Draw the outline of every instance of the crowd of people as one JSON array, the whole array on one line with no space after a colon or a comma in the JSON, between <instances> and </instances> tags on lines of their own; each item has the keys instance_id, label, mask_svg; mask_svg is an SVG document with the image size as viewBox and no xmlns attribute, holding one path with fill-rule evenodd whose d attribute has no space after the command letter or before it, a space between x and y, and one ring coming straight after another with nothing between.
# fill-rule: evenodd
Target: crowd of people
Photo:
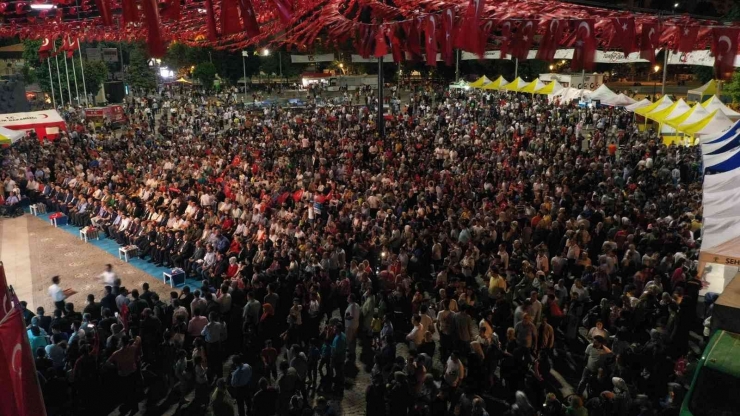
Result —
<instances>
[{"instance_id":1,"label":"crowd of people","mask_svg":"<svg viewBox=\"0 0 740 416\"><path fill-rule=\"evenodd\" d=\"M168 105L161 111L151 111L152 97L133 97L127 106L129 121L118 129L90 125L69 113L69 131L55 141L31 137L4 151L3 189L68 216L71 225L96 228L123 246L136 245L141 259L183 270L202 285L157 295L149 287L125 288L111 267L104 274L105 292L90 294L84 306L65 302L63 270L50 288L56 310L25 311L49 414L98 415L118 404L124 414L142 404L155 409L166 398L181 411L207 411L214 415L339 415L347 372L359 363L367 366L372 381L366 391L366 415L440 415L483 416L489 414L607 416L678 414L687 374L691 330L701 326L696 310L702 282L695 272L701 226L700 157L694 148L666 147L653 132L639 132L632 114L617 108L594 108L548 101L546 97L493 92L452 91L430 86L407 93L398 113L385 119L385 136L378 137L374 115L377 101L368 91L367 105L245 110L234 96L176 95L164 90L155 99ZM571 356L576 370L572 394L564 396L565 381L552 375Z\"/></svg>"}]
</instances>

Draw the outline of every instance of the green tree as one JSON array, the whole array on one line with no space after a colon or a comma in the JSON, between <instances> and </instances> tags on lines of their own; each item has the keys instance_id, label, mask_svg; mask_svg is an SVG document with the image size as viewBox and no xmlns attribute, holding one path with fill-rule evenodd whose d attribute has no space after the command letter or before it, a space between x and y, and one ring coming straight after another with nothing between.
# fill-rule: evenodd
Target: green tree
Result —
<instances>
[{"instance_id":1,"label":"green tree","mask_svg":"<svg viewBox=\"0 0 740 416\"><path fill-rule=\"evenodd\" d=\"M267 57L263 54L259 56L259 63L260 61L259 71L271 76L273 74L279 76L282 72L283 78L288 78L296 76L302 72L302 67L292 64L290 54L282 51L272 51Z\"/></svg>"},{"instance_id":2,"label":"green tree","mask_svg":"<svg viewBox=\"0 0 740 416\"><path fill-rule=\"evenodd\" d=\"M212 87L217 73L216 68L211 62L204 62L197 64L193 72L193 77L201 82L201 84L206 90L210 90Z\"/></svg>"},{"instance_id":3,"label":"green tree","mask_svg":"<svg viewBox=\"0 0 740 416\"><path fill-rule=\"evenodd\" d=\"M92 94L94 98L101 86L108 78L109 73L109 69L107 64L101 61L88 61L84 63L85 87L88 94ZM78 74L78 78L81 78L81 68L78 66L76 70ZM79 65L79 59L77 59L75 65Z\"/></svg>"},{"instance_id":4,"label":"green tree","mask_svg":"<svg viewBox=\"0 0 740 416\"><path fill-rule=\"evenodd\" d=\"M714 71L712 67L700 66L692 66L691 69L693 73L702 84L708 82L714 78Z\"/></svg>"},{"instance_id":5,"label":"green tree","mask_svg":"<svg viewBox=\"0 0 740 416\"><path fill-rule=\"evenodd\" d=\"M136 44L130 49L129 56L129 64L126 70L125 75L126 82L134 89L142 91L148 91L156 89L156 75L153 69L148 64L148 57L142 44Z\"/></svg>"},{"instance_id":6,"label":"green tree","mask_svg":"<svg viewBox=\"0 0 740 416\"><path fill-rule=\"evenodd\" d=\"M734 104L735 103L740 102L740 72L735 71L731 81L727 82L724 86L722 91L723 95L727 95L731 97Z\"/></svg>"}]
</instances>

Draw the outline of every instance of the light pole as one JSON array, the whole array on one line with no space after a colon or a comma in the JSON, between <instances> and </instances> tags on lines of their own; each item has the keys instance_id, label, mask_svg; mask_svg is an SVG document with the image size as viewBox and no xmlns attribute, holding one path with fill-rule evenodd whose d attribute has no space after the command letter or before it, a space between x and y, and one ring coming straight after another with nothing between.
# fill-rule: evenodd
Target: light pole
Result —
<instances>
[{"instance_id":1,"label":"light pole","mask_svg":"<svg viewBox=\"0 0 740 416\"><path fill-rule=\"evenodd\" d=\"M658 79L654 80L654 87L653 96L654 100L656 99L657 89L657 80ZM660 71L660 67L659 65L655 65L653 69L655 74L656 74Z\"/></svg>"}]
</instances>

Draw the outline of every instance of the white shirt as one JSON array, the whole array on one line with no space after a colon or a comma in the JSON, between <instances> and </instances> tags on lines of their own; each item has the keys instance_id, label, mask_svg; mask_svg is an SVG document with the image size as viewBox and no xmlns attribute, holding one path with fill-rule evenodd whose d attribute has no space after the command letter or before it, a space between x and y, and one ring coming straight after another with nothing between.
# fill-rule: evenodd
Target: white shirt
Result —
<instances>
[{"instance_id":1,"label":"white shirt","mask_svg":"<svg viewBox=\"0 0 740 416\"><path fill-rule=\"evenodd\" d=\"M48 292L50 296L54 302L64 301L66 297L65 296L62 289L61 288L58 284L53 284L48 288Z\"/></svg>"},{"instance_id":2,"label":"white shirt","mask_svg":"<svg viewBox=\"0 0 740 416\"><path fill-rule=\"evenodd\" d=\"M355 329L359 327L359 319L360 309L357 303L352 303L348 305L348 306L345 312L345 328L351 328ZM351 319L346 319L347 315L349 315Z\"/></svg>"},{"instance_id":3,"label":"white shirt","mask_svg":"<svg viewBox=\"0 0 740 416\"><path fill-rule=\"evenodd\" d=\"M106 285L112 286L117 276L116 275L113 271L104 271L100 276L103 281Z\"/></svg>"}]
</instances>

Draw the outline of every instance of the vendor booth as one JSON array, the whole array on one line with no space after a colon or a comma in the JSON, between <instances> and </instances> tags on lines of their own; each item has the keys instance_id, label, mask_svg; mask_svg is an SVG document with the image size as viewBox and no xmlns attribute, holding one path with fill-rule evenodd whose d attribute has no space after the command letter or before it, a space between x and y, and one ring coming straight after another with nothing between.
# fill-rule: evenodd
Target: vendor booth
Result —
<instances>
[{"instance_id":1,"label":"vendor booth","mask_svg":"<svg viewBox=\"0 0 740 416\"><path fill-rule=\"evenodd\" d=\"M28 112L4 114L0 114L0 127L4 127L12 130L24 132L34 130L40 141L45 137L51 140L57 139L60 131L67 129L65 122L56 110L45 110L47 111Z\"/></svg>"}]
</instances>

